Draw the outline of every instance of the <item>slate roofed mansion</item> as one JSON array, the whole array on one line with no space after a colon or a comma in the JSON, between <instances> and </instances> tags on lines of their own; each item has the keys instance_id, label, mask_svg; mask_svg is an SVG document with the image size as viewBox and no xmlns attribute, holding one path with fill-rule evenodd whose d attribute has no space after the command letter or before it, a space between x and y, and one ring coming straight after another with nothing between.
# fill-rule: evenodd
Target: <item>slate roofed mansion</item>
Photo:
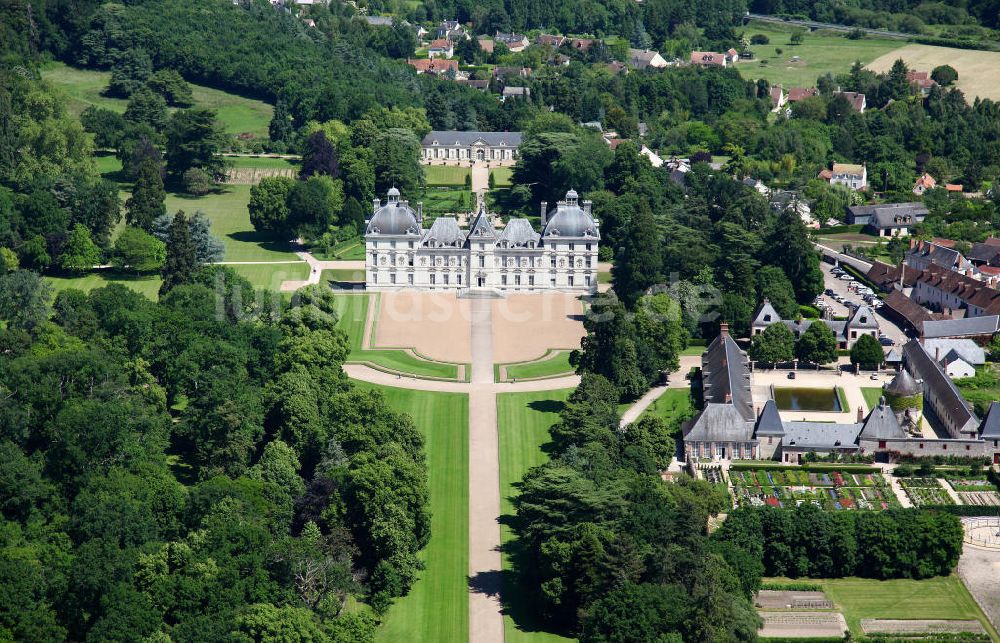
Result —
<instances>
[{"instance_id":1,"label":"slate roofed mansion","mask_svg":"<svg viewBox=\"0 0 1000 643\"><path fill-rule=\"evenodd\" d=\"M522 139L521 132L438 131L430 131L422 141L422 160L426 162L441 161L445 162L478 161L496 162L513 161L517 158L517 151Z\"/></svg>"},{"instance_id":2,"label":"slate roofed mansion","mask_svg":"<svg viewBox=\"0 0 1000 643\"><path fill-rule=\"evenodd\" d=\"M590 201L580 201L573 189L550 210L546 202L541 202L541 231L536 231L528 218L510 218L504 225L480 203L479 211L469 215L469 229L462 229L455 217L440 216L425 229L421 204L413 207L393 188L388 191L386 203L375 198L365 233L366 259L366 289L377 291L411 289L504 293L511 291L529 292L558 291L596 293L598 245L600 240L599 223L592 217Z\"/></svg>"}]
</instances>

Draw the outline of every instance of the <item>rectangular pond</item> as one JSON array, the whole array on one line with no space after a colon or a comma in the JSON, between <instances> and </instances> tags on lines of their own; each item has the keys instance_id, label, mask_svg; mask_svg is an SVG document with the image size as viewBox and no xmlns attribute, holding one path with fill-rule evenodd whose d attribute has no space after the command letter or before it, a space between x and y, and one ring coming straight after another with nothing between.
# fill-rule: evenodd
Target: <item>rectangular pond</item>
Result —
<instances>
[{"instance_id":1,"label":"rectangular pond","mask_svg":"<svg viewBox=\"0 0 1000 643\"><path fill-rule=\"evenodd\" d=\"M836 388L783 387L774 387L773 392L774 400L779 410L788 411L799 411L844 412Z\"/></svg>"}]
</instances>

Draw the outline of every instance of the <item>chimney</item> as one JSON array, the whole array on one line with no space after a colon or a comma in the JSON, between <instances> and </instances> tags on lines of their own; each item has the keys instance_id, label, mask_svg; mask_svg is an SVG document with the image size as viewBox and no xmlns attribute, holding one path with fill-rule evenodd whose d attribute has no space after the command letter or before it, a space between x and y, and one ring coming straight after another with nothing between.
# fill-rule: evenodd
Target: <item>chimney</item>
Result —
<instances>
[{"instance_id":1,"label":"chimney","mask_svg":"<svg viewBox=\"0 0 1000 643\"><path fill-rule=\"evenodd\" d=\"M860 404L857 409L857 422L863 422L864 418L864 413L863 408Z\"/></svg>"},{"instance_id":2,"label":"chimney","mask_svg":"<svg viewBox=\"0 0 1000 643\"><path fill-rule=\"evenodd\" d=\"M422 201L417 203L416 215L417 213L417 222L422 225L422 218L423 220L422 212L423 206Z\"/></svg>"},{"instance_id":3,"label":"chimney","mask_svg":"<svg viewBox=\"0 0 1000 643\"><path fill-rule=\"evenodd\" d=\"M589 215L591 214L592 210L592 201L590 200L584 200L583 203L583 208L585 212Z\"/></svg>"},{"instance_id":4,"label":"chimney","mask_svg":"<svg viewBox=\"0 0 1000 643\"><path fill-rule=\"evenodd\" d=\"M381 204L380 203L380 199L377 197L373 199L373 213L379 209Z\"/></svg>"},{"instance_id":5,"label":"chimney","mask_svg":"<svg viewBox=\"0 0 1000 643\"><path fill-rule=\"evenodd\" d=\"M732 403L732 396L731 392L727 392L725 395L725 403Z\"/></svg>"},{"instance_id":6,"label":"chimney","mask_svg":"<svg viewBox=\"0 0 1000 643\"><path fill-rule=\"evenodd\" d=\"M543 229L547 222L547 201L541 201L540 208L540 215L541 225Z\"/></svg>"},{"instance_id":7,"label":"chimney","mask_svg":"<svg viewBox=\"0 0 1000 643\"><path fill-rule=\"evenodd\" d=\"M940 362L940 346L936 346L935 349L935 361Z\"/></svg>"},{"instance_id":8,"label":"chimney","mask_svg":"<svg viewBox=\"0 0 1000 643\"><path fill-rule=\"evenodd\" d=\"M720 337L724 338L729 336L729 323L724 321L720 323Z\"/></svg>"}]
</instances>

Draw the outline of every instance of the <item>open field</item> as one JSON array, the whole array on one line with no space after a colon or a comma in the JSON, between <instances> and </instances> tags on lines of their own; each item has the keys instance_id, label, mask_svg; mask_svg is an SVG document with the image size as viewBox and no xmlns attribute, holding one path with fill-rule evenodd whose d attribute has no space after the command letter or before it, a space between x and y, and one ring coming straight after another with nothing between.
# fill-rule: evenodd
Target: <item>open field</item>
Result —
<instances>
[{"instance_id":1,"label":"open field","mask_svg":"<svg viewBox=\"0 0 1000 643\"><path fill-rule=\"evenodd\" d=\"M470 175L470 168L465 167L441 165L431 166L424 166L425 179L427 186L457 186L461 187L465 185L466 177Z\"/></svg>"},{"instance_id":2,"label":"open field","mask_svg":"<svg viewBox=\"0 0 1000 643\"><path fill-rule=\"evenodd\" d=\"M514 486L530 468L545 463L549 457L542 447L549 441L549 427L558 420L558 414L573 388L543 392L498 394L497 399L497 414L499 437L500 459L501 516L513 515L511 498L516 492ZM516 545L511 543L512 533L502 517L501 541L504 545L504 597L505 607L504 626L506 643L527 643L565 641L569 639L540 630L524 594L516 589L516 578L510 569L510 558L517 555Z\"/></svg>"},{"instance_id":3,"label":"open field","mask_svg":"<svg viewBox=\"0 0 1000 643\"><path fill-rule=\"evenodd\" d=\"M235 168L258 169L288 169L299 170L300 166L299 162L294 160L282 158L253 156L226 156L225 160Z\"/></svg>"},{"instance_id":4,"label":"open field","mask_svg":"<svg viewBox=\"0 0 1000 643\"><path fill-rule=\"evenodd\" d=\"M352 362L369 362L377 367L420 377L455 379L459 376L457 364L439 362L419 359L402 349L364 350L364 330L372 295L368 294L344 294L337 297L339 324L348 334L351 350L348 360Z\"/></svg>"},{"instance_id":5,"label":"open field","mask_svg":"<svg viewBox=\"0 0 1000 643\"><path fill-rule=\"evenodd\" d=\"M778 30L772 25L763 25L759 23L749 23L744 30L746 35L763 34L769 38L769 44L750 46L755 56L754 60L740 62L736 66L743 76L754 79L763 78L773 84L782 84L786 90L790 87L813 87L818 77L828 72L835 74L848 72L855 61L859 60L864 64L870 63L881 56L899 48L901 42L885 39L866 38L859 40L850 40L841 35L829 35L821 33L805 33L802 45L789 45L790 30ZM799 61L792 62L792 56L799 56ZM783 49L780 55L775 52L777 48Z\"/></svg>"},{"instance_id":6,"label":"open field","mask_svg":"<svg viewBox=\"0 0 1000 643\"><path fill-rule=\"evenodd\" d=\"M378 640L427 642L468 640L468 593L467 584L468 562L468 395L455 393L436 393L378 386L357 382L357 386L381 391L395 410L409 414L424 437L429 482L431 518L431 538L421 557L427 566L407 596L397 600L387 613L378 634Z\"/></svg>"},{"instance_id":7,"label":"open field","mask_svg":"<svg viewBox=\"0 0 1000 643\"><path fill-rule=\"evenodd\" d=\"M251 224L247 207L249 201L250 185L231 185L222 187L219 192L199 197L168 192L166 203L167 211L172 213L182 209L189 216L200 209L212 222L212 233L223 240L226 248L225 261L297 261L298 257L287 248L287 244L275 241L257 233Z\"/></svg>"},{"instance_id":8,"label":"open field","mask_svg":"<svg viewBox=\"0 0 1000 643\"><path fill-rule=\"evenodd\" d=\"M820 581L827 595L842 611L854 636L863 634L860 624L861 619L923 619L978 620L996 640L997 634L975 602L962 582L956 575L919 580L901 579L883 581L857 578L831 579Z\"/></svg>"},{"instance_id":9,"label":"open field","mask_svg":"<svg viewBox=\"0 0 1000 643\"><path fill-rule=\"evenodd\" d=\"M970 103L976 97L1000 100L1000 52L992 52L960 49L919 44L909 44L883 55L870 62L866 67L878 72L888 71L897 59L903 59L909 68L920 71L931 71L934 67L945 64L951 65L958 72L959 76L956 86L963 92Z\"/></svg>"},{"instance_id":10,"label":"open field","mask_svg":"<svg viewBox=\"0 0 1000 643\"><path fill-rule=\"evenodd\" d=\"M281 283L285 281L305 281L309 275L309 265L303 261L299 262L278 264L255 264L233 265L228 266L247 279L258 289L265 288L276 292L280 290Z\"/></svg>"},{"instance_id":11,"label":"open field","mask_svg":"<svg viewBox=\"0 0 1000 643\"><path fill-rule=\"evenodd\" d=\"M76 277L60 277L44 276L45 281L51 284L54 293L71 288L78 289L86 292L115 283L123 285L154 300L158 298L158 291L162 281L159 275L147 275L135 276L105 271L100 271Z\"/></svg>"},{"instance_id":12,"label":"open field","mask_svg":"<svg viewBox=\"0 0 1000 643\"><path fill-rule=\"evenodd\" d=\"M273 114L273 107L264 102L239 96L212 88L191 84L195 106L215 109L219 119L224 125L226 132L232 134L249 133L266 138L268 134L268 126ZM109 98L102 95L110 77L110 72L97 71L74 68L61 63L50 63L42 72L43 77L62 89L70 99L68 107L72 114L78 115L91 104L123 113L128 102L123 99Z\"/></svg>"}]
</instances>

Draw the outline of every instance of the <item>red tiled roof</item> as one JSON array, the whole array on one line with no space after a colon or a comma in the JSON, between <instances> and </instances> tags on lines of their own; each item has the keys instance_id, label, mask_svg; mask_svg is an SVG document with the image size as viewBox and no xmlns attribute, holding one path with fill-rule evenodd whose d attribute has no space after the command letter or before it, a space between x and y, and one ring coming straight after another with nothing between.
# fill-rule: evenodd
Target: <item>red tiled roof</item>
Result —
<instances>
[{"instance_id":1,"label":"red tiled roof","mask_svg":"<svg viewBox=\"0 0 1000 643\"><path fill-rule=\"evenodd\" d=\"M963 192L963 185L959 184L946 184L945 189L950 192Z\"/></svg>"},{"instance_id":2,"label":"red tiled roof","mask_svg":"<svg viewBox=\"0 0 1000 643\"><path fill-rule=\"evenodd\" d=\"M690 61L692 64L711 65L725 66L726 62L725 54L723 54L712 52L692 51L690 55Z\"/></svg>"},{"instance_id":3,"label":"red tiled roof","mask_svg":"<svg viewBox=\"0 0 1000 643\"><path fill-rule=\"evenodd\" d=\"M446 50L452 48L452 42L448 39L436 39L431 42L428 49L442 49Z\"/></svg>"},{"instance_id":4,"label":"red tiled roof","mask_svg":"<svg viewBox=\"0 0 1000 643\"><path fill-rule=\"evenodd\" d=\"M441 74L446 73L451 70L458 71L458 60L445 60L439 59L408 59L407 63L416 69L418 73L428 73Z\"/></svg>"},{"instance_id":5,"label":"red tiled roof","mask_svg":"<svg viewBox=\"0 0 1000 643\"><path fill-rule=\"evenodd\" d=\"M815 96L819 93L815 88L807 88L793 87L788 90L788 102L794 102Z\"/></svg>"},{"instance_id":6,"label":"red tiled roof","mask_svg":"<svg viewBox=\"0 0 1000 643\"><path fill-rule=\"evenodd\" d=\"M916 280L956 298L968 306L974 306L984 310L988 314L1000 314L1000 291L972 277L956 271L932 265L926 269L918 276Z\"/></svg>"}]
</instances>

